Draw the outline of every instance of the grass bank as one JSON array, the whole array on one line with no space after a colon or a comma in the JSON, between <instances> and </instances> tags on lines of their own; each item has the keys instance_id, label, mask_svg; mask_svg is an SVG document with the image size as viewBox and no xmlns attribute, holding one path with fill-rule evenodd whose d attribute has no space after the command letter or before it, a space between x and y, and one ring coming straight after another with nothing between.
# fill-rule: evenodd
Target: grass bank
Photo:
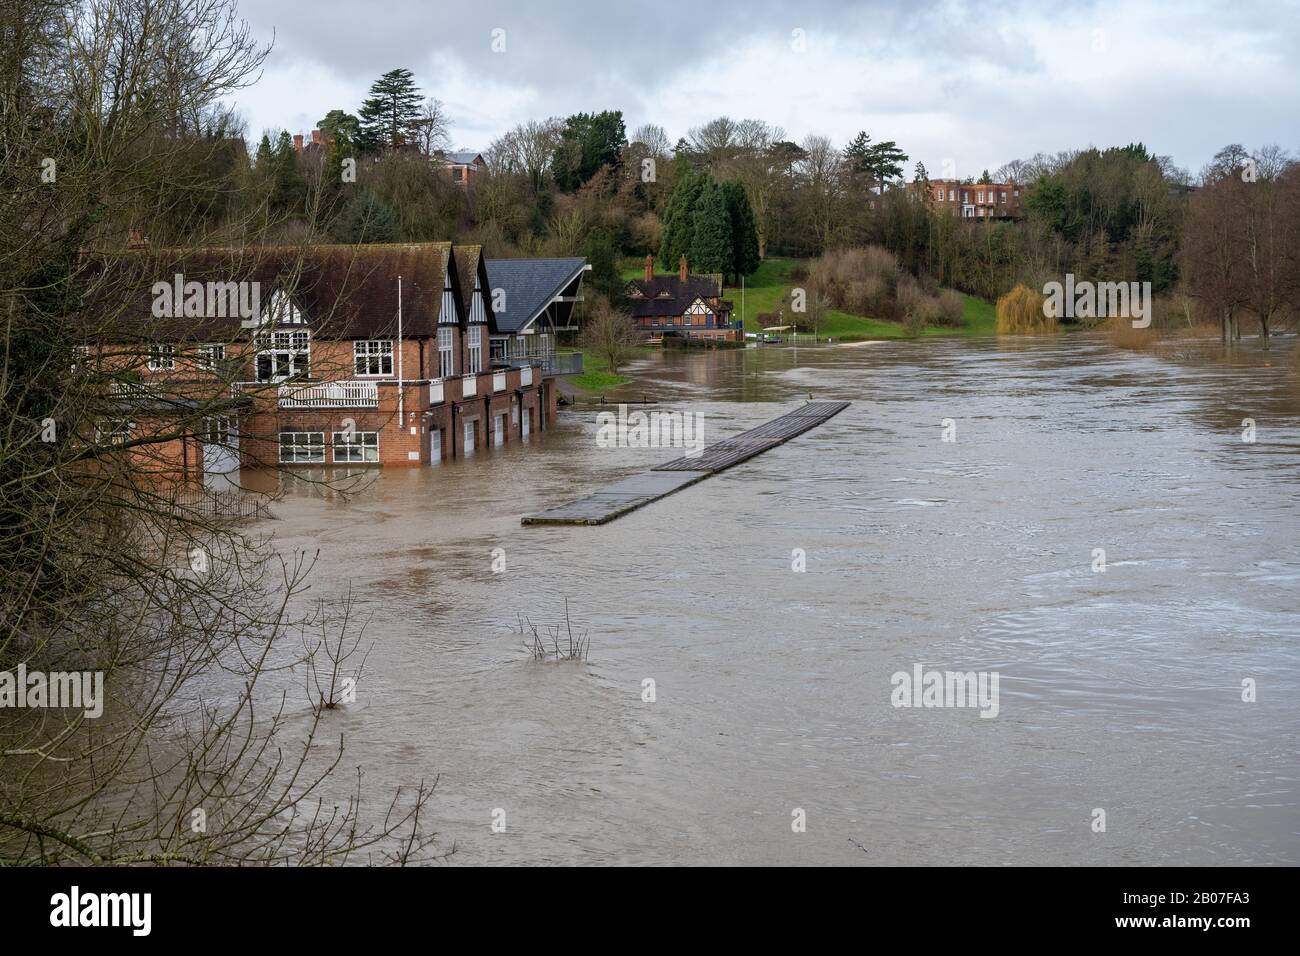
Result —
<instances>
[{"instance_id":1,"label":"grass bank","mask_svg":"<svg viewBox=\"0 0 1300 956\"><path fill-rule=\"evenodd\" d=\"M779 258L770 258L763 261L753 275L746 278L743 288L739 285L726 287L724 295L734 303L737 316L743 318L745 330L749 332L761 331L758 314L775 313L795 283L790 274L798 267L807 265L806 260ZM842 341L853 341L873 339L900 339L908 336L901 323L875 319L830 309L817 329L818 337L829 337ZM964 305L962 325L956 328L930 327L923 331L923 336L973 336L992 335L996 333L996 318L994 304L976 297L963 294ZM627 280L641 277L643 266L634 260L624 260L620 273Z\"/></svg>"}]
</instances>

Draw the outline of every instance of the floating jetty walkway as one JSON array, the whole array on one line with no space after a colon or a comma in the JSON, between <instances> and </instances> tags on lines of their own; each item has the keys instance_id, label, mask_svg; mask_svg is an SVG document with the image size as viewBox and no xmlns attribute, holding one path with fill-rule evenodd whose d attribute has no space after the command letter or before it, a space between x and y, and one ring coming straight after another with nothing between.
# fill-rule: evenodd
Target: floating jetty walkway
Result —
<instances>
[{"instance_id":1,"label":"floating jetty walkway","mask_svg":"<svg viewBox=\"0 0 1300 956\"><path fill-rule=\"evenodd\" d=\"M711 446L698 456L679 458L623 480L590 495L521 519L524 525L556 524L575 525L596 525L603 524L751 458L819 425L848 407L849 402L811 402L798 409Z\"/></svg>"}]
</instances>

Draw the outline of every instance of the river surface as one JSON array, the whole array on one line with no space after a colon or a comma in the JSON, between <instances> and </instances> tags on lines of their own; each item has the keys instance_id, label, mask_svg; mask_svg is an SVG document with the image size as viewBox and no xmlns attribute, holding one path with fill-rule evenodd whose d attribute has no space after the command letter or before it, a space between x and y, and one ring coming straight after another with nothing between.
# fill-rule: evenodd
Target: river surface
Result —
<instances>
[{"instance_id":1,"label":"river surface","mask_svg":"<svg viewBox=\"0 0 1300 956\"><path fill-rule=\"evenodd\" d=\"M330 599L350 590L372 647L354 704L328 716L374 796L438 777L430 818L454 864L1300 864L1300 387L1294 338L1225 353L1216 342L1189 342L1160 353L1117 351L1099 337L1077 334L1016 342L955 339L648 356L635 362L626 396L659 398L661 410L703 412L708 443L758 424L813 398L853 402L830 422L748 462L602 527L521 527L518 519L679 455L675 450L597 448L595 408L563 409L557 427L525 444L427 470L386 470L350 501L292 488L266 524L282 550L321 549L311 594ZM923 668L999 673L999 713L990 720L972 708L894 708L891 674ZM573 622L591 638L587 663L533 663L516 628L518 614L540 623L562 619L566 597ZM1256 442L1242 441L1244 418L1255 420ZM495 548L504 549L505 571L493 573ZM1254 681L1256 701L1242 701L1244 680ZM491 830L496 809L504 811L505 832Z\"/></svg>"}]
</instances>

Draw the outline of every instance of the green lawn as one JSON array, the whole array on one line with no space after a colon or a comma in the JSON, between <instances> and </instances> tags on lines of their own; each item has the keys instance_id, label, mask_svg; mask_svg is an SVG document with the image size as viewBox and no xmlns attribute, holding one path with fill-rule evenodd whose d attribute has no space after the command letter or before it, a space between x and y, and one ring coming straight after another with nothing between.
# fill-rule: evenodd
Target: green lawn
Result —
<instances>
[{"instance_id":1,"label":"green lawn","mask_svg":"<svg viewBox=\"0 0 1300 956\"><path fill-rule=\"evenodd\" d=\"M756 315L776 312L792 285L790 273L805 261L794 259L770 258L763 261L755 274L746 278L743 290L739 285L726 287L724 295L734 303L737 316L743 318L745 331L761 331ZM818 335L848 341L887 338L903 338L907 336L900 323L869 318L831 310L817 328ZM966 304L961 328L928 327L923 334L929 336L953 335L973 336L994 334L996 323L994 305L976 297L962 294ZM643 263L626 258L621 265L621 274L626 279L635 279L643 275Z\"/></svg>"},{"instance_id":2,"label":"green lawn","mask_svg":"<svg viewBox=\"0 0 1300 956\"><path fill-rule=\"evenodd\" d=\"M632 382L633 378L623 374L616 375L609 373L606 359L588 351L574 349L561 351L575 351L583 354L583 373L566 377L569 382L584 392L599 393ZM632 352L649 351L658 351L644 346L639 346Z\"/></svg>"}]
</instances>

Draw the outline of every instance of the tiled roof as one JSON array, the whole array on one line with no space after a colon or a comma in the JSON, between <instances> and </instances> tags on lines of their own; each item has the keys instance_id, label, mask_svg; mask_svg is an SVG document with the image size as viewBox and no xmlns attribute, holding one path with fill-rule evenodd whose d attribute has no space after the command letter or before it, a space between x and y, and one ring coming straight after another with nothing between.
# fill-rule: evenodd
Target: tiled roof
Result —
<instances>
[{"instance_id":1,"label":"tiled roof","mask_svg":"<svg viewBox=\"0 0 1300 956\"><path fill-rule=\"evenodd\" d=\"M517 332L525 328L541 314L557 295L580 280L586 265L585 258L554 258L550 259L489 259L486 264L491 290L503 289L503 308L495 312L496 331L504 333ZM569 307L564 314L571 310L572 303L565 303Z\"/></svg>"},{"instance_id":2,"label":"tiled roof","mask_svg":"<svg viewBox=\"0 0 1300 956\"><path fill-rule=\"evenodd\" d=\"M117 277L111 281L86 283L90 291L83 301L88 335L107 340L172 338L177 341L229 341L241 327L240 316L155 318L152 313L154 282L172 282L178 272L185 282L257 282L263 308L277 290L287 291L306 319L314 337L339 339L395 336L397 327L397 277L402 276L403 335L412 337L435 336L442 299L444 267L452 248L450 243L392 244L217 248L197 250L155 249L103 257L91 269ZM123 306L123 289L129 289L128 302Z\"/></svg>"},{"instance_id":3,"label":"tiled roof","mask_svg":"<svg viewBox=\"0 0 1300 956\"><path fill-rule=\"evenodd\" d=\"M461 300L466 317L469 317L475 282L482 256L482 247L478 245L456 245L453 251L458 279L460 284ZM485 307L491 305L487 297L491 294L484 289Z\"/></svg>"},{"instance_id":4,"label":"tiled roof","mask_svg":"<svg viewBox=\"0 0 1300 956\"><path fill-rule=\"evenodd\" d=\"M639 291L642 295L630 297L633 317L670 316L683 314L698 297L707 301L720 297L722 290L722 277L716 274L706 275L689 275L684 283L678 275L655 276L648 282L643 278L629 281L629 292ZM728 302L725 307L719 306L715 311L731 311Z\"/></svg>"}]
</instances>

